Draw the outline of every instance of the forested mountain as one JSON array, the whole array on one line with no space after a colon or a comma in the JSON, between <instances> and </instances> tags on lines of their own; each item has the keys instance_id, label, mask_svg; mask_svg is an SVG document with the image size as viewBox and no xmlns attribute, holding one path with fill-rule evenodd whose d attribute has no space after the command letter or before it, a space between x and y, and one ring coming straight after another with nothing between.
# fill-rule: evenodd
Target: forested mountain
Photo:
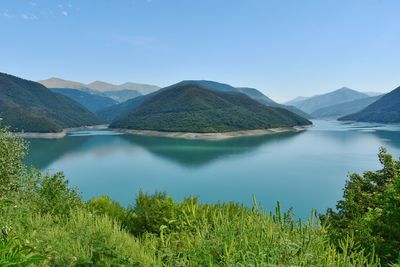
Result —
<instances>
[{"instance_id":1,"label":"forested mountain","mask_svg":"<svg viewBox=\"0 0 400 267\"><path fill-rule=\"evenodd\" d=\"M360 111L369 105L373 103L382 97L381 95L379 96L368 97L347 102L326 107L317 110L312 113L311 114L312 117L317 118L337 118L358 112L359 111Z\"/></svg>"},{"instance_id":2,"label":"forested mountain","mask_svg":"<svg viewBox=\"0 0 400 267\"><path fill-rule=\"evenodd\" d=\"M378 100L357 113L345 116L340 118L339 120L346 120L366 122L391 123L400 123L400 86L398 88L383 96Z\"/></svg>"},{"instance_id":3,"label":"forested mountain","mask_svg":"<svg viewBox=\"0 0 400 267\"><path fill-rule=\"evenodd\" d=\"M3 120L3 124L10 126L13 131L40 132L58 132L65 128L99 124L101 122L98 117L76 102L62 95L52 92L47 88L36 82L22 79L8 74L0 73L0 116Z\"/></svg>"},{"instance_id":4,"label":"forested mountain","mask_svg":"<svg viewBox=\"0 0 400 267\"><path fill-rule=\"evenodd\" d=\"M224 91L214 91L203 87L197 83L190 83L186 82L174 85L164 89L146 100L126 115L113 122L110 127L115 128L124 128L142 130L175 131L186 132L220 132L244 130L263 129L281 127L286 127L312 124L309 121L295 114L284 109L268 107L260 103L241 93L235 93Z\"/></svg>"},{"instance_id":5,"label":"forested mountain","mask_svg":"<svg viewBox=\"0 0 400 267\"><path fill-rule=\"evenodd\" d=\"M65 96L77 102L92 112L96 112L97 111L117 104L118 102L114 100L111 98L95 94L94 94L76 89L62 88L52 88L54 89L49 89L54 92Z\"/></svg>"},{"instance_id":6,"label":"forested mountain","mask_svg":"<svg viewBox=\"0 0 400 267\"><path fill-rule=\"evenodd\" d=\"M287 106L279 104L275 102L256 89L252 88L242 87L237 88L229 85L212 81L200 80L186 80L170 86L160 89L159 91L132 99L120 104L101 110L98 113L99 116L108 121L111 121L118 117L123 116L154 95L158 92L180 85L197 85L209 90L221 92L241 93L245 94L254 100L264 105L272 107L278 107L286 109L296 114L305 118L309 118L311 116L293 106Z\"/></svg>"},{"instance_id":7,"label":"forested mountain","mask_svg":"<svg viewBox=\"0 0 400 267\"><path fill-rule=\"evenodd\" d=\"M293 105L305 112L310 114L319 109L330 106L347 102L363 98L369 97L368 95L345 87L326 94L318 95L304 99L305 100L298 101Z\"/></svg>"},{"instance_id":8,"label":"forested mountain","mask_svg":"<svg viewBox=\"0 0 400 267\"><path fill-rule=\"evenodd\" d=\"M211 90L225 92L230 92L243 93L247 95L258 102L271 107L278 107L286 109L296 114L306 118L310 118L311 116L305 112L293 106L284 105L277 103L262 93L258 90L254 88L242 87L234 87L230 85L213 81L201 80L186 80L177 84L196 84L201 86L204 88Z\"/></svg>"}]
</instances>

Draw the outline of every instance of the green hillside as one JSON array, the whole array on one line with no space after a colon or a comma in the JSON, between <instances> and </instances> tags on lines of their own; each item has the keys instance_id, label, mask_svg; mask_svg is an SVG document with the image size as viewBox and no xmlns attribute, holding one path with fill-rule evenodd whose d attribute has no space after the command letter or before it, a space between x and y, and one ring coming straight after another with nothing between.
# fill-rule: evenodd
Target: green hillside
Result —
<instances>
[{"instance_id":1,"label":"green hillside","mask_svg":"<svg viewBox=\"0 0 400 267\"><path fill-rule=\"evenodd\" d=\"M123 128L143 130L173 131L186 132L222 132L244 130L263 129L281 127L289 127L299 125L307 125L312 123L309 121L284 109L267 107L243 94L237 93L227 93L212 91L195 84L178 84L160 92L144 102L127 115L120 118L113 122L110 127L115 128Z\"/></svg>"},{"instance_id":2,"label":"green hillside","mask_svg":"<svg viewBox=\"0 0 400 267\"><path fill-rule=\"evenodd\" d=\"M101 122L96 115L92 113L76 102L64 96L54 93L39 83L22 79L8 74L0 73L0 116L3 120L3 124L10 126L12 131L39 132L58 132L65 128L97 124Z\"/></svg>"},{"instance_id":3,"label":"green hillside","mask_svg":"<svg viewBox=\"0 0 400 267\"><path fill-rule=\"evenodd\" d=\"M390 123L400 123L400 87L399 87L387 94L382 97L377 101L368 106L364 109L357 113L342 117L339 120L345 121L346 120L367 122Z\"/></svg>"},{"instance_id":4,"label":"green hillside","mask_svg":"<svg viewBox=\"0 0 400 267\"><path fill-rule=\"evenodd\" d=\"M149 99L157 93L161 91L166 90L170 88L182 85L196 85L209 90L220 92L240 93L244 94L248 96L254 100L266 106L273 107L277 107L285 109L290 111L304 118L311 118L311 116L304 112L293 106L288 106L279 104L272 100L256 89L252 88L242 87L234 87L227 84L217 82L213 81L201 80L186 80L176 84L163 88L156 92L134 98L120 104L100 110L97 113L101 118L109 122L126 115L144 102Z\"/></svg>"}]
</instances>

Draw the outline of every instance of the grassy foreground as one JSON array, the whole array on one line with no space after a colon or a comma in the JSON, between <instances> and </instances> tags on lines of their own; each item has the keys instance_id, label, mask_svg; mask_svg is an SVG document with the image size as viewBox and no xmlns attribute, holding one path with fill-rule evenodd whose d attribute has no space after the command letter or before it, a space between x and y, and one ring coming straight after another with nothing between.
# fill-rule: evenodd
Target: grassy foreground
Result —
<instances>
[{"instance_id":1,"label":"grassy foreground","mask_svg":"<svg viewBox=\"0 0 400 267\"><path fill-rule=\"evenodd\" d=\"M282 213L278 205L275 212L268 213L257 207L256 200L252 209L233 203L211 205L207 204L200 204L196 198L188 198L181 202L176 202L164 193L147 194L139 193L134 204L127 208L105 196L96 198L87 202L83 201L76 189L70 188L62 173L51 175L27 169L22 162L26 149L26 144L3 129L0 134L0 266L339 266L380 266L378 257L374 256L374 252L366 252L356 243L352 234L343 235L333 241L328 227L321 224L312 213L308 222L301 223L293 219L290 213Z\"/></svg>"}]
</instances>

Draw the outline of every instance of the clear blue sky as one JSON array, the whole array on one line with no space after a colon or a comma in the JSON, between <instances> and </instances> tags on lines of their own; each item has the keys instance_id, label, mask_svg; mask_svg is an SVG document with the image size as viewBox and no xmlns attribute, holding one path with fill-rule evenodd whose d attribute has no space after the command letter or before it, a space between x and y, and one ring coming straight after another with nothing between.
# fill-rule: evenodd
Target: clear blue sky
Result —
<instances>
[{"instance_id":1,"label":"clear blue sky","mask_svg":"<svg viewBox=\"0 0 400 267\"><path fill-rule=\"evenodd\" d=\"M240 86L256 87L277 100L285 100L300 95L309 95L326 92L344 86L360 90L386 92L400 85L400 0L290 0L103 0L72 0L68 1L46 0L0 0L0 71L34 80L45 79L53 76L84 82L100 80L116 83L128 81L149 83L164 86L186 79L209 79Z\"/></svg>"}]
</instances>

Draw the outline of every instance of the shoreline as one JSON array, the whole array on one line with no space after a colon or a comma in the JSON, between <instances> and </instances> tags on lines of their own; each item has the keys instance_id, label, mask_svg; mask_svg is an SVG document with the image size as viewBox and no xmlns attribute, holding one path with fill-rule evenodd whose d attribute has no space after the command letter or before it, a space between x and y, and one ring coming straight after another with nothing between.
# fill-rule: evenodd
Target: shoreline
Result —
<instances>
[{"instance_id":1,"label":"shoreline","mask_svg":"<svg viewBox=\"0 0 400 267\"><path fill-rule=\"evenodd\" d=\"M232 138L257 136L268 135L287 132L298 132L303 131L308 128L313 126L311 124L306 126L302 126L286 127L265 129L249 130L236 131L215 133L205 133L183 132L167 132L148 130L139 130L123 129L117 128L112 130L122 132L128 134L136 135L153 136L161 137L174 138L194 140L202 140L215 141L228 139Z\"/></svg>"},{"instance_id":2,"label":"shoreline","mask_svg":"<svg viewBox=\"0 0 400 267\"><path fill-rule=\"evenodd\" d=\"M29 132L17 132L11 133L14 135L18 137L27 138L32 138L53 139L60 139L64 137L69 133L71 132L87 130L99 129L108 129L108 125L104 124L103 125L83 126L81 127L67 128L60 132L50 133Z\"/></svg>"}]
</instances>

